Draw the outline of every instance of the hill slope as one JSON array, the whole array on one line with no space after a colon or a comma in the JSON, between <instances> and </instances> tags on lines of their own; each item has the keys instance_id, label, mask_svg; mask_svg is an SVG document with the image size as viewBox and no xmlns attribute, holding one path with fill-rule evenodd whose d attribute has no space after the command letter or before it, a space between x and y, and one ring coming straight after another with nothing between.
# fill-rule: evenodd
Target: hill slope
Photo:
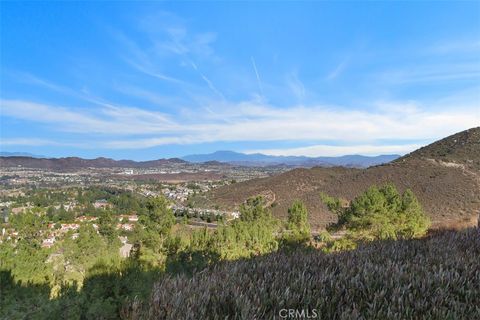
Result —
<instances>
[{"instance_id":1,"label":"hill slope","mask_svg":"<svg viewBox=\"0 0 480 320\"><path fill-rule=\"evenodd\" d=\"M480 127L475 127L452 135L421 148L394 161L399 162L407 161L411 159L434 159L438 161L460 164L466 165L468 167L480 171Z\"/></svg>"},{"instance_id":2,"label":"hill slope","mask_svg":"<svg viewBox=\"0 0 480 320\"><path fill-rule=\"evenodd\" d=\"M248 197L260 194L264 195L273 206L273 214L284 219L287 214L287 209L296 198L302 200L308 207L313 228L322 228L336 219L321 201L319 196L320 191L349 201L374 184L378 185L392 182L402 191L408 188L412 189L435 225L472 224L480 210L480 171L475 166L478 149L475 138L479 128L475 128L440 141L455 141L455 136L469 136L463 144L452 142L448 158L457 161L454 163L446 162L444 157L434 158L439 141L421 149L421 154L429 157L424 157L415 152L392 163L364 169L328 168L296 169L273 177L248 181L227 186L213 190L207 197L207 203L214 203L224 208L236 208Z\"/></svg>"}]
</instances>

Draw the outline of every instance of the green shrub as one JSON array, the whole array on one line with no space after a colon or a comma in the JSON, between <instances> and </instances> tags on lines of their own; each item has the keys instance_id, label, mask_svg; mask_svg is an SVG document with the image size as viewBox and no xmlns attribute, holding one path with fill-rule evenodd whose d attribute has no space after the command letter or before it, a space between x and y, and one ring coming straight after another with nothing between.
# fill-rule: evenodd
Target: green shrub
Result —
<instances>
[{"instance_id":1,"label":"green shrub","mask_svg":"<svg viewBox=\"0 0 480 320\"><path fill-rule=\"evenodd\" d=\"M327 205L332 212L338 215L338 222L332 226L332 230L347 229L352 237L365 240L384 239L401 239L417 237L425 234L430 224L430 220L425 214L420 204L411 190L407 189L403 194L399 194L395 186L388 184L381 187L373 186L356 198L347 206L341 206L340 200L325 195L321 195L322 199Z\"/></svg>"}]
</instances>

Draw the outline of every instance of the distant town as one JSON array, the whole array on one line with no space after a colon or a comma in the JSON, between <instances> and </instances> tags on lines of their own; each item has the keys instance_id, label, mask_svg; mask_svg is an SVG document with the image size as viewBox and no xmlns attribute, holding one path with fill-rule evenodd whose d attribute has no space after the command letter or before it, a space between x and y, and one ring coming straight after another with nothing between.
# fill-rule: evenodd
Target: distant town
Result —
<instances>
[{"instance_id":1,"label":"distant town","mask_svg":"<svg viewBox=\"0 0 480 320\"><path fill-rule=\"evenodd\" d=\"M149 168L86 168L59 170L28 168L21 166L0 168L0 207L2 214L0 241L9 240L15 241L18 236L18 231L8 223L11 217L28 211L46 214L47 224L38 232L42 247L49 248L66 238L78 239L80 226L90 225L98 232L98 220L102 211L110 210L113 214L112 226L119 231L119 239L123 244L119 254L123 257L129 256L132 245L129 241L129 235L137 228L139 217L134 208L128 210L117 203L119 195L125 194L132 199L138 197L143 198L163 196L169 201L168 207L172 210L177 220L193 228L200 227L215 228L219 224L239 217L239 211L230 211L208 206L202 199L202 195L215 188L255 178L269 177L275 174L287 171L287 167L278 166L272 167L248 167L227 165L218 163L198 164L186 163L167 163L161 167ZM87 203L78 197L88 193L99 195L90 197Z\"/></svg>"}]
</instances>

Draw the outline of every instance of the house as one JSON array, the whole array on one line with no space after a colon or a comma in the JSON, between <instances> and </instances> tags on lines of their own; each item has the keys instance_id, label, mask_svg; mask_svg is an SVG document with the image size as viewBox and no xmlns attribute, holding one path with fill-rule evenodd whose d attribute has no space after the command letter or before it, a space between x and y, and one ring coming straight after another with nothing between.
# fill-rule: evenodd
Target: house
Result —
<instances>
[{"instance_id":1,"label":"house","mask_svg":"<svg viewBox=\"0 0 480 320\"><path fill-rule=\"evenodd\" d=\"M95 201L93 205L94 205L94 207L98 209L99 208L105 208L109 207L109 203L104 199L99 200Z\"/></svg>"},{"instance_id":2,"label":"house","mask_svg":"<svg viewBox=\"0 0 480 320\"><path fill-rule=\"evenodd\" d=\"M119 221L121 222L129 220L127 221L131 222L137 222L138 220L138 216L135 214L131 214L133 215L119 215Z\"/></svg>"},{"instance_id":3,"label":"house","mask_svg":"<svg viewBox=\"0 0 480 320\"><path fill-rule=\"evenodd\" d=\"M124 224L117 224L117 229L121 229L127 231L133 231L135 227L135 225L131 223L126 223Z\"/></svg>"},{"instance_id":4,"label":"house","mask_svg":"<svg viewBox=\"0 0 480 320\"><path fill-rule=\"evenodd\" d=\"M75 221L82 222L90 222L95 221L99 218L91 216L90 216L80 216L76 218Z\"/></svg>"},{"instance_id":5,"label":"house","mask_svg":"<svg viewBox=\"0 0 480 320\"><path fill-rule=\"evenodd\" d=\"M63 232L65 232L71 230L77 230L80 226L80 225L76 223L72 223L70 224L61 224L61 229L59 229Z\"/></svg>"},{"instance_id":6,"label":"house","mask_svg":"<svg viewBox=\"0 0 480 320\"><path fill-rule=\"evenodd\" d=\"M138 216L135 214L131 215L128 216L128 221L133 222L137 222L138 220Z\"/></svg>"},{"instance_id":7,"label":"house","mask_svg":"<svg viewBox=\"0 0 480 320\"><path fill-rule=\"evenodd\" d=\"M51 236L43 240L42 245L42 247L46 247L49 248L54 245L56 238L55 240L55 236Z\"/></svg>"}]
</instances>

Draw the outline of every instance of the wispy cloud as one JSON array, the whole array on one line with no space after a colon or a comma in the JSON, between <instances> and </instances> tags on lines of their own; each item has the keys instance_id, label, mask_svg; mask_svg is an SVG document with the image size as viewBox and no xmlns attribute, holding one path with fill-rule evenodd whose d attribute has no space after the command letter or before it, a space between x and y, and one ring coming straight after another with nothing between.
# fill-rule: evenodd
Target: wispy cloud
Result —
<instances>
[{"instance_id":1,"label":"wispy cloud","mask_svg":"<svg viewBox=\"0 0 480 320\"><path fill-rule=\"evenodd\" d=\"M61 142L46 139L28 138L2 138L0 141L0 147L5 146L45 146L49 145L54 146L59 146L63 144Z\"/></svg>"},{"instance_id":2,"label":"wispy cloud","mask_svg":"<svg viewBox=\"0 0 480 320\"><path fill-rule=\"evenodd\" d=\"M253 56L251 56L251 60L254 71L256 76L257 82L260 92L261 95L264 99L264 93L261 80L260 77L256 64L255 60Z\"/></svg>"},{"instance_id":3,"label":"wispy cloud","mask_svg":"<svg viewBox=\"0 0 480 320\"><path fill-rule=\"evenodd\" d=\"M306 90L304 85L300 79L298 75L298 71L294 69L287 77L287 84L289 88L294 95L299 101L303 101L306 95Z\"/></svg>"},{"instance_id":4,"label":"wispy cloud","mask_svg":"<svg viewBox=\"0 0 480 320\"><path fill-rule=\"evenodd\" d=\"M407 84L430 83L459 80L471 80L480 78L480 60L461 63L450 63L446 64L432 63L421 65L415 65L403 66L402 69L396 69L382 72L378 75L378 79L383 83L398 84Z\"/></svg>"},{"instance_id":5,"label":"wispy cloud","mask_svg":"<svg viewBox=\"0 0 480 320\"><path fill-rule=\"evenodd\" d=\"M186 82L177 78L170 76L167 75L157 71L151 70L154 68L147 66L145 66L136 62L132 60L127 59L126 61L136 69L141 72L152 77L162 80L174 83L181 84L185 84Z\"/></svg>"},{"instance_id":6,"label":"wispy cloud","mask_svg":"<svg viewBox=\"0 0 480 320\"><path fill-rule=\"evenodd\" d=\"M124 60L138 71L155 78L184 86L192 86L193 84L173 76L167 74L161 71L167 65L172 63L167 59L172 59L179 64L187 64L198 74L200 78L214 94L225 100L225 98L223 94L206 74L202 72L196 63L194 63L195 57L202 59L214 57L214 51L212 45L216 39L216 34L212 32L196 33L190 33L183 21L171 13L163 12L158 12L140 23L148 41L142 48L134 41L130 39L120 32L116 31L112 32L117 40L126 48L128 53ZM154 23L158 21L166 20L171 24L165 23Z\"/></svg>"},{"instance_id":7,"label":"wispy cloud","mask_svg":"<svg viewBox=\"0 0 480 320\"><path fill-rule=\"evenodd\" d=\"M18 100L0 100L0 107L1 115L43 124L53 125L55 131L83 133L84 134L90 133L114 135L126 135L150 133L156 132L160 133L174 130L177 125L168 120L164 114L156 112L150 112L142 109L127 107L121 107L115 106L105 103L102 108L93 110L77 109L69 107L63 107Z\"/></svg>"},{"instance_id":8,"label":"wispy cloud","mask_svg":"<svg viewBox=\"0 0 480 320\"><path fill-rule=\"evenodd\" d=\"M47 125L57 131L84 134L94 134L101 135L95 144L110 148L120 148L131 149L152 147L162 145L185 144L225 141L304 141L327 140L342 142L345 147L334 147L320 146L282 150L270 150L271 153L297 154L306 153L310 155L320 152L358 153L356 145L362 147L359 151L373 153L378 150L382 152L402 152L401 145L379 145L371 142L387 139L394 141L400 138L405 140L436 139L470 127L478 126L480 119L475 115L476 105L452 111L427 111L410 101L404 104L405 108L401 108L402 102L388 103L385 108L372 109L368 111L333 109L322 106L279 108L255 102L245 102L228 106L225 111L215 110L214 115L199 111L188 119L176 118L162 113L127 107L105 104L103 108L97 110L68 108L15 100L1 100L1 115ZM125 139L111 139L112 135ZM404 145L405 150L409 149L412 145ZM148 137L135 138L139 135Z\"/></svg>"},{"instance_id":9,"label":"wispy cloud","mask_svg":"<svg viewBox=\"0 0 480 320\"><path fill-rule=\"evenodd\" d=\"M202 73L194 62L190 60L190 64L192 67L200 76L205 82L211 90L211 91L217 95L222 99L225 100L225 96L219 91L209 78Z\"/></svg>"},{"instance_id":10,"label":"wispy cloud","mask_svg":"<svg viewBox=\"0 0 480 320\"><path fill-rule=\"evenodd\" d=\"M469 53L473 53L477 54L480 53L480 40L477 38L471 38L469 39L459 39L440 42L429 46L427 48L425 51L429 54L438 54L436 55L445 54L452 54Z\"/></svg>"},{"instance_id":11,"label":"wispy cloud","mask_svg":"<svg viewBox=\"0 0 480 320\"><path fill-rule=\"evenodd\" d=\"M348 64L349 60L349 58L348 58L346 59L345 59L336 66L327 76L327 80L333 80L340 76L346 68Z\"/></svg>"}]
</instances>

